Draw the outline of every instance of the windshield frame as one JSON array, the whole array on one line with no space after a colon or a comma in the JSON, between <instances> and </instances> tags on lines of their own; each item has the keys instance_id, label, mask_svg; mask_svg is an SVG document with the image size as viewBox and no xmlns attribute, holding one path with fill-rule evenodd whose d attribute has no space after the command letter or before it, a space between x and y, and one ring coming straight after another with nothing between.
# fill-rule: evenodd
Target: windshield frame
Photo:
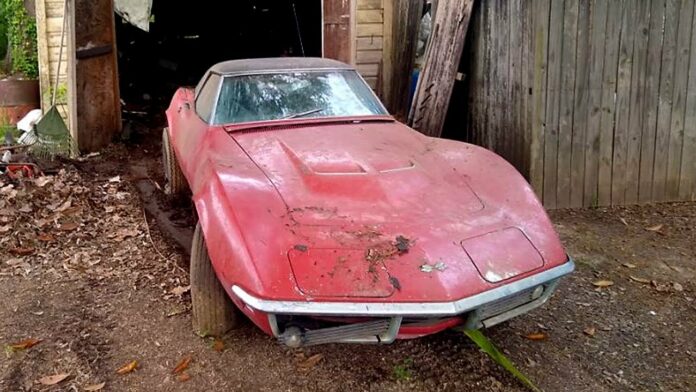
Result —
<instances>
[{"instance_id":1,"label":"windshield frame","mask_svg":"<svg viewBox=\"0 0 696 392\"><path fill-rule=\"evenodd\" d=\"M290 74L300 72L306 73L351 72L356 75L369 91L373 99L378 103L379 107L385 113L381 114L375 114L354 116L364 118L392 116L377 95L357 70L349 68L299 68L297 69L267 70L260 70L229 73L220 73L212 71L210 74L216 74L220 76L220 80L217 89L218 93L214 102L214 106L211 115L210 125L218 126L233 125L262 122L281 122L291 120L280 118L276 119L236 122L214 122L217 117L218 103L223 86L227 78L232 78L244 76L248 76L282 74ZM307 117L314 119L324 119L333 121L338 118L349 118L353 116L318 116L314 117Z\"/></svg>"}]
</instances>

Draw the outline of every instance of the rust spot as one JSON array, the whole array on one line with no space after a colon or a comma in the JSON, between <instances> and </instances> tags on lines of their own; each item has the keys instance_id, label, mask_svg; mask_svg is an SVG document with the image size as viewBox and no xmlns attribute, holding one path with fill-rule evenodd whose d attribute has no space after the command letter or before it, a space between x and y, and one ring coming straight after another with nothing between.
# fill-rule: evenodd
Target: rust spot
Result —
<instances>
[{"instance_id":1,"label":"rust spot","mask_svg":"<svg viewBox=\"0 0 696 392\"><path fill-rule=\"evenodd\" d=\"M294 247L294 249L299 251L302 252L306 252L308 249L307 245L301 244L296 244Z\"/></svg>"}]
</instances>

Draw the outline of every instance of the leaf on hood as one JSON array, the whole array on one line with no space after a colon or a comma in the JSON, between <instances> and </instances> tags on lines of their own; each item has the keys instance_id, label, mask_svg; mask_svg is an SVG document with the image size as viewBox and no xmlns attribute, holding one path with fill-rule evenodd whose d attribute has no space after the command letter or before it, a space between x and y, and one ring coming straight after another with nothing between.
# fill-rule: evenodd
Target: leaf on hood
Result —
<instances>
[{"instance_id":1,"label":"leaf on hood","mask_svg":"<svg viewBox=\"0 0 696 392\"><path fill-rule=\"evenodd\" d=\"M30 338L8 346L13 350L23 350L28 349L42 342L42 340L38 339Z\"/></svg>"},{"instance_id":2,"label":"leaf on hood","mask_svg":"<svg viewBox=\"0 0 696 392\"><path fill-rule=\"evenodd\" d=\"M648 227L645 229L648 231L657 232L661 230L662 229L664 225L663 224L659 224L654 226Z\"/></svg>"},{"instance_id":3,"label":"leaf on hood","mask_svg":"<svg viewBox=\"0 0 696 392\"><path fill-rule=\"evenodd\" d=\"M117 374L122 374L120 375L126 374L131 372L137 368L138 364L137 360L134 360L129 363L123 366L116 371Z\"/></svg>"},{"instance_id":4,"label":"leaf on hood","mask_svg":"<svg viewBox=\"0 0 696 392\"><path fill-rule=\"evenodd\" d=\"M548 338L548 336L544 333L538 332L536 333L532 333L525 335L525 338L535 341L544 340Z\"/></svg>"},{"instance_id":5,"label":"leaf on hood","mask_svg":"<svg viewBox=\"0 0 696 392\"><path fill-rule=\"evenodd\" d=\"M614 282L610 280L596 280L598 281L594 281L592 284L597 287L600 288L608 287L614 285Z\"/></svg>"},{"instance_id":6,"label":"leaf on hood","mask_svg":"<svg viewBox=\"0 0 696 392\"><path fill-rule=\"evenodd\" d=\"M64 374L57 374L49 376L46 376L39 379L38 382L44 385L55 385L61 382L70 376L67 374L62 373Z\"/></svg>"},{"instance_id":7,"label":"leaf on hood","mask_svg":"<svg viewBox=\"0 0 696 392\"><path fill-rule=\"evenodd\" d=\"M177 374L181 373L188 368L192 358L191 356L187 356L183 358L182 358L175 368L173 369L172 374Z\"/></svg>"},{"instance_id":8,"label":"leaf on hood","mask_svg":"<svg viewBox=\"0 0 696 392\"><path fill-rule=\"evenodd\" d=\"M101 383L89 385L83 388L85 391L92 392L102 390L105 386L106 383L105 382L101 382Z\"/></svg>"}]
</instances>

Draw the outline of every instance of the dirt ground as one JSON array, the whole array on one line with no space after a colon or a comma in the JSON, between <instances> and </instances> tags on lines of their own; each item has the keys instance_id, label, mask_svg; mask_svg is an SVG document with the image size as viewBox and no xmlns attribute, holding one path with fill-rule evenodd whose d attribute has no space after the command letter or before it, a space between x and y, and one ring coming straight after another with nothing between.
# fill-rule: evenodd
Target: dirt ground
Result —
<instances>
[{"instance_id":1,"label":"dirt ground","mask_svg":"<svg viewBox=\"0 0 696 392\"><path fill-rule=\"evenodd\" d=\"M191 332L186 253L179 245L190 231L191 217L186 203L171 204L161 197L158 152L154 147L117 146L95 157L67 164L59 174L22 184L0 183L0 318L0 341L6 349L0 360L0 390L208 391L212 390L283 391L297 390L376 391L523 391L523 387L476 348L462 333L452 332L384 346L362 345L328 345L298 350L286 349L248 323L218 341L196 336ZM543 308L486 331L490 339L545 391L696 391L696 305L694 301L696 268L696 204L663 204L638 207L551 212L552 217L568 251L576 259L577 271L564 281L552 300ZM188 368L176 376L172 371L186 356L191 358ZM136 360L136 370L120 375L116 370ZM68 376L54 385L43 385L57 380L41 379L55 374ZM541 334L542 340L528 339L529 334ZM26 339L41 340L29 348Z\"/></svg>"}]
</instances>

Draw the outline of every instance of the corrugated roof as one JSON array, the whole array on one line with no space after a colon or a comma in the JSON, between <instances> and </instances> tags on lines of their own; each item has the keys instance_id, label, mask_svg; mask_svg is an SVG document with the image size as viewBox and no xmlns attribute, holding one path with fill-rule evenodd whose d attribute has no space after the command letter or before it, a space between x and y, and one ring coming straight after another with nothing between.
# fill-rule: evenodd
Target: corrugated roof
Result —
<instances>
[{"instance_id":1,"label":"corrugated roof","mask_svg":"<svg viewBox=\"0 0 696 392\"><path fill-rule=\"evenodd\" d=\"M225 61L214 65L209 71L223 75L258 71L276 71L306 69L354 69L349 65L332 59L305 57L280 57L276 58L265 58L249 59Z\"/></svg>"}]
</instances>

